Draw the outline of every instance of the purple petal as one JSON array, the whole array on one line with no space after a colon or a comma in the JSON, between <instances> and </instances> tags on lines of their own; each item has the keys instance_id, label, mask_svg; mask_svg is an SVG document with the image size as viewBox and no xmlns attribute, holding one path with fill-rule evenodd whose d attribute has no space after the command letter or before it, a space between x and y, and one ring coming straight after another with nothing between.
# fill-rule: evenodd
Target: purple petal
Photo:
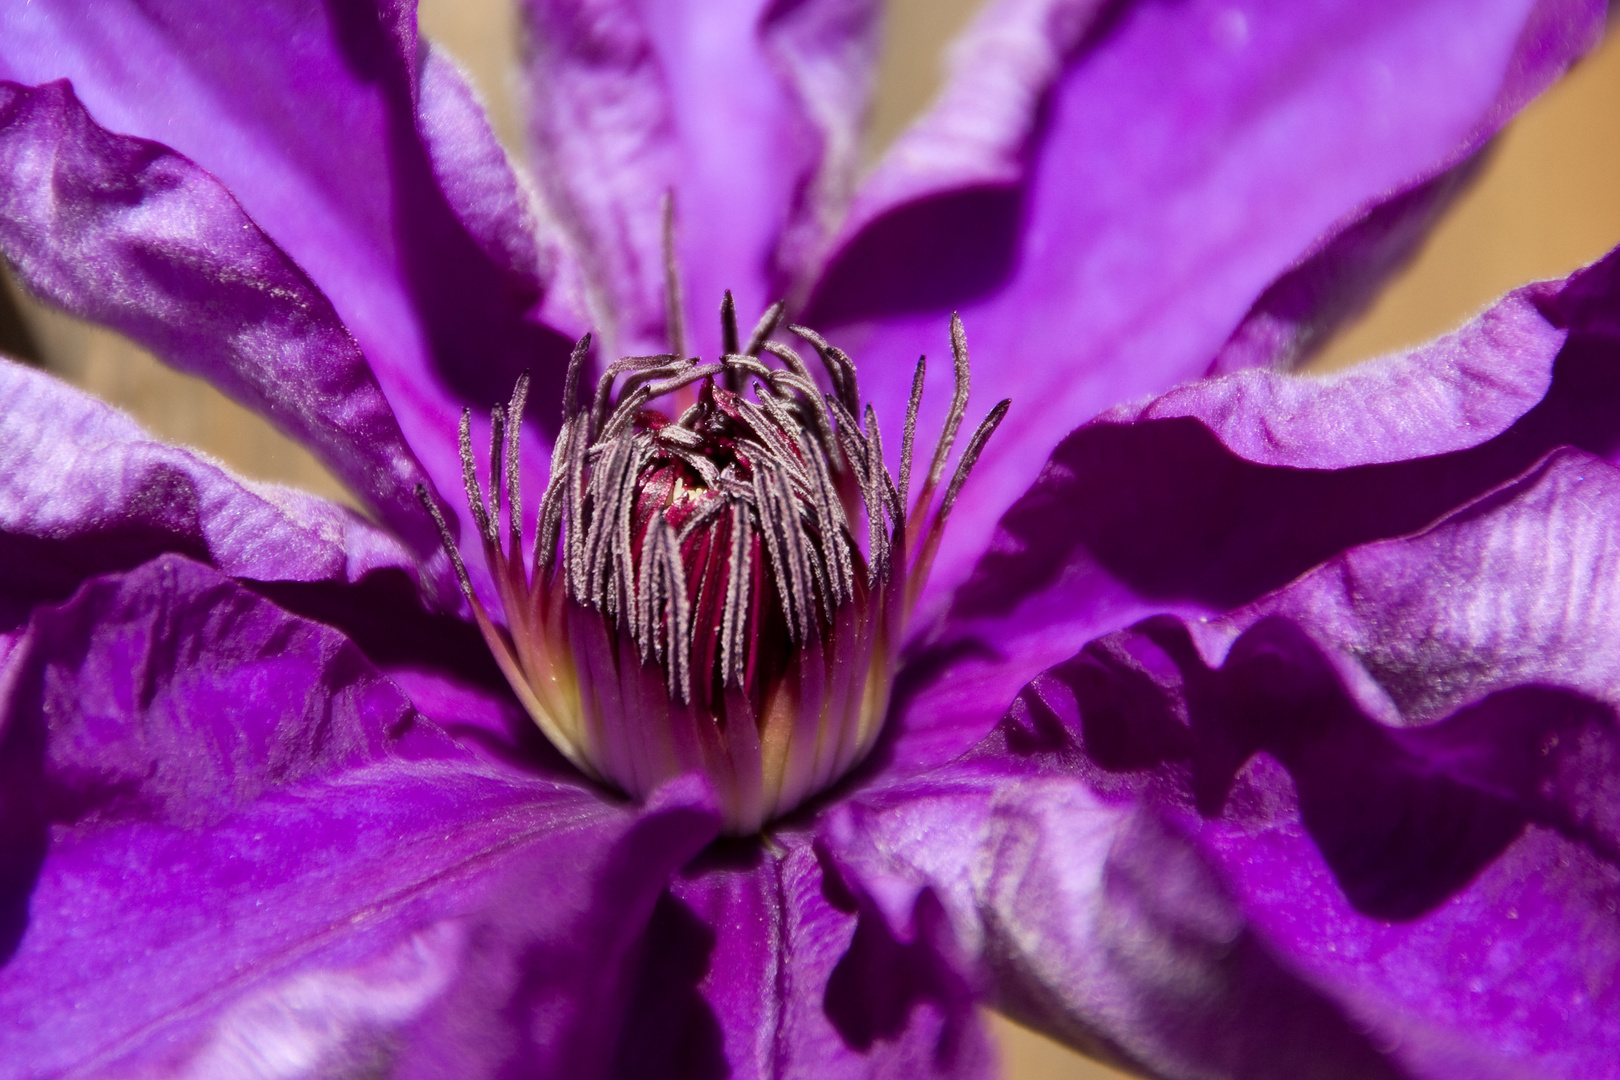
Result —
<instances>
[{"instance_id":1,"label":"purple petal","mask_svg":"<svg viewBox=\"0 0 1620 1080\"><path fill-rule=\"evenodd\" d=\"M1107 10L1100 0L1000 0L985 7L949 48L947 77L938 98L892 145L861 184L837 239L845 244L894 209L929 197L1020 184L1028 172L1028 145L1037 132L1041 105L1072 53Z\"/></svg>"},{"instance_id":2,"label":"purple petal","mask_svg":"<svg viewBox=\"0 0 1620 1080\"><path fill-rule=\"evenodd\" d=\"M888 210L843 244L806 316L822 326L849 324L837 337L864 364L864 385L895 427L908 389L912 356L944 351L946 312L960 308L978 363L979 402L1012 397L1014 412L981 461L934 571L938 597L965 578L1001 512L1031 483L1050 448L1075 425L1110 405L1203 373L1260 295L1281 274L1388 198L1456 164L1505 118L1506 112L1599 37L1603 6L1535 5L1526 0L1376 4L1217 3L1135 4L1091 30L1044 97L1019 85L1020 99L1043 108L1021 182L986 186L969 171L966 186ZM938 363L923 431L938 430L947 366ZM1040 27L1053 41L1074 30L1060 19ZM1013 131L1021 114L1006 109L998 122ZM1005 142L985 140L997 161Z\"/></svg>"},{"instance_id":3,"label":"purple petal","mask_svg":"<svg viewBox=\"0 0 1620 1080\"><path fill-rule=\"evenodd\" d=\"M715 835L715 819L699 790L667 790L640 812L609 805L587 788L475 759L429 722L334 629L292 617L213 570L166 555L128 574L93 580L62 606L40 609L7 666L2 744L6 956L0 990L10 1022L0 1040L5 1075L37 1075L75 1066L86 1074L245 1075L270 1063L324 1076L390 1052L402 1076L462 1062L462 1076L495 1076L512 1061L544 1060L562 1077L598 1067L627 993L623 965L670 873Z\"/></svg>"},{"instance_id":4,"label":"purple petal","mask_svg":"<svg viewBox=\"0 0 1620 1080\"><path fill-rule=\"evenodd\" d=\"M637 986L614 1065L615 1075L657 1077L884 1077L927 1076L968 1078L993 1075L990 1049L977 1013L977 987L964 976L949 928L937 921L937 901L926 897L898 929L845 885L804 832L778 829L769 846L752 842L716 846L683 869L658 902L636 976Z\"/></svg>"},{"instance_id":5,"label":"purple petal","mask_svg":"<svg viewBox=\"0 0 1620 1080\"><path fill-rule=\"evenodd\" d=\"M551 424L569 344L538 320L567 309L567 297L546 296L543 274L563 261L559 244L516 235L535 219L454 70L430 54L421 59L410 10L286 3L242 10L179 0L161 6L115 3L90 12L75 4L15 3L0 9L0 74L26 84L67 77L97 123L120 134L159 141L219 180L255 224L310 277L359 344L412 449L442 492L460 489L454 427L464 401L482 410L507 396L520 370L535 369L538 415ZM296 393L313 375L309 359L295 352L258 357L236 376L261 371L278 418L293 430L303 400ZM525 456L531 476L545 475L545 440L536 437ZM408 528L430 543L431 525L418 513ZM400 496L408 514L412 484Z\"/></svg>"},{"instance_id":6,"label":"purple petal","mask_svg":"<svg viewBox=\"0 0 1620 1080\"><path fill-rule=\"evenodd\" d=\"M111 135L91 121L64 82L33 89L0 83L0 167L10 179L0 211L0 244L30 290L82 317L108 323L168 358L176 367L206 376L313 447L336 472L369 498L383 519L427 554L436 542L412 494L424 477L359 351L322 295L294 264L248 220L224 188L190 163L152 143Z\"/></svg>"},{"instance_id":7,"label":"purple petal","mask_svg":"<svg viewBox=\"0 0 1620 1080\"><path fill-rule=\"evenodd\" d=\"M815 972L814 986L826 985L818 1013L797 1002L786 1025L805 1076L912 1076L989 1077L995 1074L994 1060L978 1014L979 980L941 903L931 889L901 896L874 895L867 882L847 873L824 844L815 846L818 865L813 873L808 851L787 862L784 885L794 923L789 936L799 973ZM847 943L835 956L828 947L848 933ZM874 1062L865 1063L848 1053L851 1047ZM827 1038L829 1023L840 1041ZM838 926L836 937L826 932Z\"/></svg>"},{"instance_id":8,"label":"purple petal","mask_svg":"<svg viewBox=\"0 0 1620 1080\"><path fill-rule=\"evenodd\" d=\"M1332 1066L1352 1075L1602 1075L1615 1039L1620 940L1609 910L1620 875L1619 670L1612 656L1620 577L1610 538L1620 511L1620 469L1580 451L1564 449L1424 532L1353 548L1275 594L1214 623L1159 616L1096 641L1030 683L993 736L952 766L857 798L834 831L842 857L866 877L937 890L997 976L1004 1007L1074 1041L1167 1075L1294 1075Z\"/></svg>"},{"instance_id":9,"label":"purple petal","mask_svg":"<svg viewBox=\"0 0 1620 1080\"><path fill-rule=\"evenodd\" d=\"M1433 720L1494 692L1529 683L1556 685L1620 703L1620 660L1607 645L1620 607L1620 564L1611 542L1614 521L1620 520L1620 469L1583 452L1565 447L1431 530L1405 540L1392 540L1347 551L1278 593L1222 620L1222 634L1273 614L1289 616L1356 657L1409 720ZM1449 589L1434 587L1435 581L1456 583Z\"/></svg>"},{"instance_id":10,"label":"purple petal","mask_svg":"<svg viewBox=\"0 0 1620 1080\"><path fill-rule=\"evenodd\" d=\"M493 263L513 274L551 281L562 275L569 287L546 293L546 318L577 336L590 328L580 323L586 307L580 292L579 268L560 244L554 225L542 218L537 199L514 172L466 75L442 49L426 40L420 49L417 112L418 126L444 196L467 231Z\"/></svg>"},{"instance_id":11,"label":"purple petal","mask_svg":"<svg viewBox=\"0 0 1620 1080\"><path fill-rule=\"evenodd\" d=\"M1595 46L1602 6L1576 0L1542 0L1529 14L1498 96L1467 143L1456 152L1460 163L1419 182L1365 213L1355 213L1324 237L1309 256L1271 285L1258 300L1211 365L1214 371L1232 371L1244 366L1291 367L1369 303L1385 279L1416 252L1429 228L1473 179L1484 158L1479 151L1493 133L1561 74L1570 61Z\"/></svg>"},{"instance_id":12,"label":"purple petal","mask_svg":"<svg viewBox=\"0 0 1620 1080\"><path fill-rule=\"evenodd\" d=\"M859 148L859 126L875 57L876 5L869 0L815 0L790 4L735 0L639 5L623 0L528 0L523 9L532 43L527 69L537 170L550 202L588 260L585 273L604 306L610 354L667 350L661 208L666 191L675 192L689 351L714 356L719 344L716 313L723 290L732 289L745 322L774 301L806 260L825 243L824 223L841 209Z\"/></svg>"},{"instance_id":13,"label":"purple petal","mask_svg":"<svg viewBox=\"0 0 1620 1080\"><path fill-rule=\"evenodd\" d=\"M993 1002L998 1009L1118 1068L1167 1077L1392 1077L1398 1074L1344 1012L1292 972L1251 928L1209 860L1155 810L1111 804L1071 778L1036 776L985 756L848 808L839 850L854 876L885 884L895 894L937 894L976 947L979 963L994 981Z\"/></svg>"},{"instance_id":14,"label":"purple petal","mask_svg":"<svg viewBox=\"0 0 1620 1080\"><path fill-rule=\"evenodd\" d=\"M126 416L38 371L0 361L0 552L0 654L8 650L36 604L63 600L89 576L132 568L168 551L205 561L285 608L342 630L426 712L470 744L500 760L557 760L512 695L475 628L443 610L456 601L446 573L435 578L439 593L424 595L419 564L397 540L343 508L288 488L242 481L187 451L153 440Z\"/></svg>"},{"instance_id":15,"label":"purple petal","mask_svg":"<svg viewBox=\"0 0 1620 1080\"><path fill-rule=\"evenodd\" d=\"M1040 671L1074 654L1086 641L1161 610L1204 617L1251 601L1351 546L1417 530L1526 469L1552 447L1569 443L1604 456L1620 453L1620 353L1613 348L1614 298L1620 291L1620 256L1612 256L1562 283L1532 286L1510 295L1471 324L1434 343L1329 377L1303 377L1253 370L1183 386L1145 403L1114 409L1063 440L1040 478L1006 515L934 642L913 652L896 688L891 728L875 753L876 769L905 773L942 763L971 746L1002 714L1008 701Z\"/></svg>"},{"instance_id":16,"label":"purple petal","mask_svg":"<svg viewBox=\"0 0 1620 1080\"><path fill-rule=\"evenodd\" d=\"M294 490L268 484L247 484L188 451L155 441L125 414L36 370L0 361L0 540L6 547L3 591L11 604L64 599L85 578L117 569L130 569L164 551L181 552L206 561L228 575L265 581L359 583L365 576L393 569L414 583L419 575L415 559L399 542L346 509Z\"/></svg>"},{"instance_id":17,"label":"purple petal","mask_svg":"<svg viewBox=\"0 0 1620 1080\"><path fill-rule=\"evenodd\" d=\"M1483 150L1454 167L1389 199L1346 227L1268 287L1211 362L1207 373L1221 374L1249 367L1268 367L1286 371L1298 367L1338 329L1366 310L1389 278L1417 254L1433 226L1480 173L1489 155Z\"/></svg>"}]
</instances>

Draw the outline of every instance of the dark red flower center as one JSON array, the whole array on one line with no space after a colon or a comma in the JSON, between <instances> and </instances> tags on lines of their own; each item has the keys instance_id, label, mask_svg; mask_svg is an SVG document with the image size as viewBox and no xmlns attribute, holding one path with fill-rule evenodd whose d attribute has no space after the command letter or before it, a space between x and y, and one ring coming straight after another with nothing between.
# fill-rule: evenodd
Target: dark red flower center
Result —
<instances>
[{"instance_id":1,"label":"dark red flower center","mask_svg":"<svg viewBox=\"0 0 1620 1080\"><path fill-rule=\"evenodd\" d=\"M946 425L918 495L906 512L924 365L917 365L895 481L886 465L876 411L861 405L854 363L813 331L792 327L820 359L822 383L793 348L770 339L781 314L777 305L743 348L728 317L726 355L711 365L675 354L621 359L606 368L589 403L580 404L577 389L590 338L577 345L567 379L565 413L532 557L525 566L516 466L518 430L529 384L521 378L506 409L494 411L488 504L477 478L467 413L462 418L461 445L468 496L505 614L504 629L484 613L435 504L422 492L443 533L475 616L507 678L548 738L587 774L640 798L671 777L695 770L709 775L724 805L728 832L750 833L838 780L867 754L881 731L904 627L959 489L1009 404L1000 402L973 434L944 493L935 500L967 404L968 364L960 319L951 321L957 384ZM500 536L503 456L508 530Z\"/></svg>"}]
</instances>

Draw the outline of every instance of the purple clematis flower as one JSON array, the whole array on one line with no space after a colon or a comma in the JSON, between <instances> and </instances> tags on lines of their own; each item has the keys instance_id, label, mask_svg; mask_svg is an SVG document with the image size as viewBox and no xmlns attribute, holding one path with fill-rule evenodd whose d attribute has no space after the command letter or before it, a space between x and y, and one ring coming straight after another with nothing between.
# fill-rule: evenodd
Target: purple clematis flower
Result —
<instances>
[{"instance_id":1,"label":"purple clematis flower","mask_svg":"<svg viewBox=\"0 0 1620 1080\"><path fill-rule=\"evenodd\" d=\"M1405 254L1490 135L1602 33L1603 5L1573 0L1230 3L996 0L960 42L945 93L857 188L851 179L876 13L866 0L526 3L534 188L513 171L455 67L416 34L411 5L32 3L0 4L0 250L35 295L118 330L255 407L312 447L373 509L374 522L152 441L118 413L17 364L0 374L0 1076L980 1076L993 1067L976 1008L984 1000L1102 1057L1161 1076L1595 1076L1612 1074L1620 989L1619 675L1611 658L1620 576L1609 539L1620 511L1620 257L1509 297L1449 339L1328 379L1279 374ZM526 368L532 410L515 409L508 476L575 475L589 450L563 436L570 342L594 328L601 356L734 351L666 285L664 204L674 192L673 261L688 298L759 311L776 299L855 357L872 433L904 428L917 352L939 352L956 308L975 344L974 401L1015 401L960 494L903 643L880 733L856 770L744 837L712 773L686 771L630 799L575 769L541 736L471 620L517 595L464 538L489 535L484 513L461 503L460 413L503 399ZM946 427L949 373L930 366L918 429ZM867 442L870 510L901 447ZM466 558L467 607L419 487ZM528 499L517 531L546 534L545 499Z\"/></svg>"}]
</instances>

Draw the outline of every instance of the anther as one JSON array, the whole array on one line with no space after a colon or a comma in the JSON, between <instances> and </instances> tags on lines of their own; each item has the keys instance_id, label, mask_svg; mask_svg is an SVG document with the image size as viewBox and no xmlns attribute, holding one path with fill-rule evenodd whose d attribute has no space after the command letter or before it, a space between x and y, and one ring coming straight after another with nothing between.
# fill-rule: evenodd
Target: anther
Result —
<instances>
[{"instance_id":1,"label":"anther","mask_svg":"<svg viewBox=\"0 0 1620 1080\"><path fill-rule=\"evenodd\" d=\"M1002 401L972 433L936 511L932 504L967 408L967 346L958 318L951 323L957 386L918 500L906 508L925 369L920 360L907 406L898 486L886 465L878 414L860 401L855 363L812 330L791 328L815 350L826 374L822 383L794 348L770 338L782 322L783 305L773 305L741 346L733 297L721 303L722 360L705 365L685 356L672 249L666 242L671 353L608 363L587 401L579 393L590 337L575 346L564 382L564 413L540 510L530 573L524 573L519 445L530 382L522 375L506 405L492 411L488 494L479 483L467 411L457 431L467 498L506 618L504 628L488 618L440 509L424 488L417 493L435 523L478 623L500 666L543 732L588 775L640 797L679 772L698 770L712 778L732 832L752 832L844 774L869 751L882 725L905 625L960 490L1009 405ZM683 401L676 420L656 410L665 398ZM666 237L672 235L672 204L666 202Z\"/></svg>"}]
</instances>

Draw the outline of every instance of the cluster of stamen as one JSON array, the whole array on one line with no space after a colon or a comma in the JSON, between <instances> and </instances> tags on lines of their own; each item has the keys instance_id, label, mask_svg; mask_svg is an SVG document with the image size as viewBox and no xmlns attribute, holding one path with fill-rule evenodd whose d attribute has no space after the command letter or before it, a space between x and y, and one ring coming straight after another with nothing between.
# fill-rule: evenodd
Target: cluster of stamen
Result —
<instances>
[{"instance_id":1,"label":"cluster of stamen","mask_svg":"<svg viewBox=\"0 0 1620 1080\"><path fill-rule=\"evenodd\" d=\"M583 772L641 798L675 775L699 769L713 779L731 833L749 834L842 777L870 751L881 729L903 632L957 494L1009 402L1000 402L972 435L936 509L935 502L968 402L968 358L960 319L951 320L956 385L946 424L916 499L907 507L925 364L918 360L907 410L897 482L886 467L877 414L861 403L854 362L811 330L789 327L817 354L829 392L794 348L775 340L783 305L769 309L744 345L729 293L722 308L723 356L708 365L676 353L624 358L606 367L589 402L578 397L590 336L575 346L565 381L564 412L531 556L525 561L518 465L519 431L530 384L523 375L506 407L493 410L487 498L479 483L467 412L459 436L467 495L506 620L496 626L476 596L442 514L424 489L418 493L438 524L475 618L506 677L549 740ZM680 408L677 416L653 409L667 400Z\"/></svg>"}]
</instances>

